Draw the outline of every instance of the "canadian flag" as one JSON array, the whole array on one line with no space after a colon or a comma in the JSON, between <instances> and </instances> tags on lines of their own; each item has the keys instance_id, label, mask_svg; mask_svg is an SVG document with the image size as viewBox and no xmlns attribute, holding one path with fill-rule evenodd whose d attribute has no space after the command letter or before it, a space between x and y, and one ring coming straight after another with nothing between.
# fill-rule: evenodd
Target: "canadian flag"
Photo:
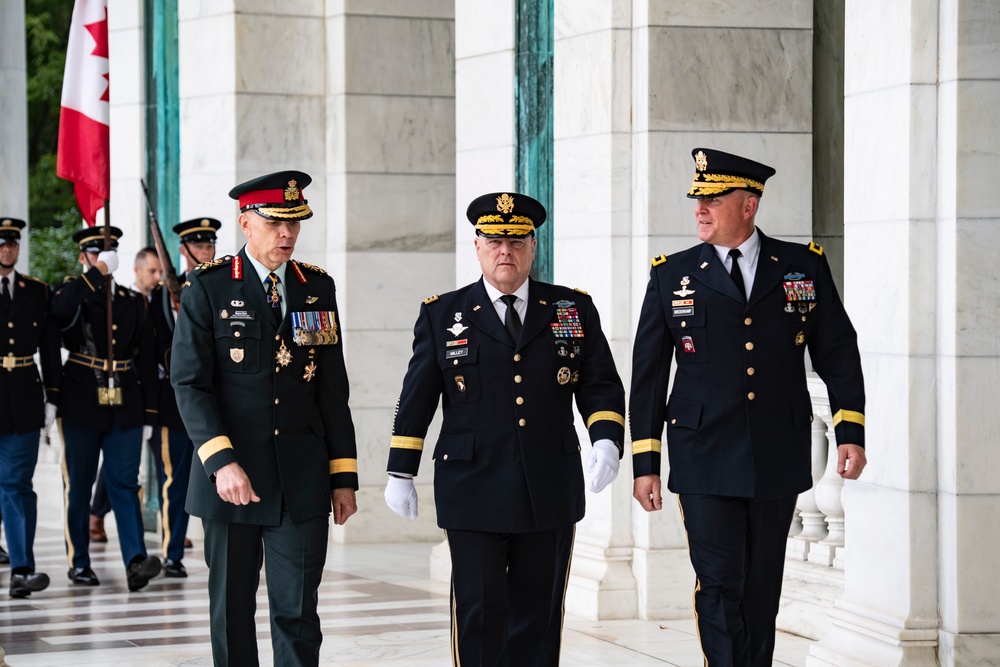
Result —
<instances>
[{"instance_id":1,"label":"canadian flag","mask_svg":"<svg viewBox=\"0 0 1000 667\"><path fill-rule=\"evenodd\" d=\"M76 0L72 16L62 91L56 171L57 176L74 183L75 196L83 217L89 226L95 226L97 212L110 197L109 100L109 65L107 0Z\"/></svg>"}]
</instances>

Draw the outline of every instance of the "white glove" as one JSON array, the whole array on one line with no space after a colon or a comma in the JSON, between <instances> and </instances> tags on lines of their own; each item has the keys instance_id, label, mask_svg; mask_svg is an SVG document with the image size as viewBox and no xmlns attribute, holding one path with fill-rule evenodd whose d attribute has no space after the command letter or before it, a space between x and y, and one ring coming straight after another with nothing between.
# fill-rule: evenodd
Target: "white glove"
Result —
<instances>
[{"instance_id":1,"label":"white glove","mask_svg":"<svg viewBox=\"0 0 1000 667\"><path fill-rule=\"evenodd\" d=\"M143 425L142 430L142 438L143 442L147 441L151 438L153 431L153 427L150 425Z\"/></svg>"},{"instance_id":2,"label":"white glove","mask_svg":"<svg viewBox=\"0 0 1000 667\"><path fill-rule=\"evenodd\" d=\"M394 513L403 518L416 519L418 515L418 498L414 483L412 478L398 478L390 475L384 494L387 505Z\"/></svg>"},{"instance_id":3,"label":"white glove","mask_svg":"<svg viewBox=\"0 0 1000 667\"><path fill-rule=\"evenodd\" d=\"M590 474L589 489L597 494L610 484L617 476L620 464L618 447L610 440L604 439L595 442L588 456L584 469Z\"/></svg>"},{"instance_id":4,"label":"white glove","mask_svg":"<svg viewBox=\"0 0 1000 667\"><path fill-rule=\"evenodd\" d=\"M107 274L113 273L118 267L118 259L117 252L113 250L109 250L98 253L97 262L103 262L107 267Z\"/></svg>"},{"instance_id":5,"label":"white glove","mask_svg":"<svg viewBox=\"0 0 1000 667\"><path fill-rule=\"evenodd\" d=\"M57 406L46 401L44 408L44 415L45 413L43 431L49 431L56 417L57 411Z\"/></svg>"}]
</instances>

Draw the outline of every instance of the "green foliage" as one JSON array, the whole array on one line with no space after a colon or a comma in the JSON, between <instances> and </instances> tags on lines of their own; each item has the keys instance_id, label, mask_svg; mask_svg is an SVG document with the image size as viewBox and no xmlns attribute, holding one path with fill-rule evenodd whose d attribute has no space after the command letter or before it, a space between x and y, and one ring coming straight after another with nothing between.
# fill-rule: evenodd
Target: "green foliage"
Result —
<instances>
[{"instance_id":1,"label":"green foliage","mask_svg":"<svg viewBox=\"0 0 1000 667\"><path fill-rule=\"evenodd\" d=\"M54 287L61 283L65 276L78 273L78 245L71 240L73 235L79 228L79 215L74 208L56 216L56 221L66 223L57 226L35 227L30 231L30 241L29 274L48 283Z\"/></svg>"},{"instance_id":2,"label":"green foliage","mask_svg":"<svg viewBox=\"0 0 1000 667\"><path fill-rule=\"evenodd\" d=\"M55 170L61 95L69 30L74 3L63 0L27 0L25 7L27 70L29 192L29 213L32 228L36 230L56 224L59 218L69 210L77 210L72 184L56 177ZM81 217L78 212L72 216L78 222Z\"/></svg>"}]
</instances>

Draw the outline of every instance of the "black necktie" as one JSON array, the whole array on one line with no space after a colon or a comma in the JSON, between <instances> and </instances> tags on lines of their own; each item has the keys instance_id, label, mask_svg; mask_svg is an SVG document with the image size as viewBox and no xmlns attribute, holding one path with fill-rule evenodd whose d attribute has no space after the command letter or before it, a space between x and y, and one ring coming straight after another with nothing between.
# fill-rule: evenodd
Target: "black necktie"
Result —
<instances>
[{"instance_id":1,"label":"black necktie","mask_svg":"<svg viewBox=\"0 0 1000 667\"><path fill-rule=\"evenodd\" d=\"M2 287L0 287L0 308L9 309L12 303L9 287L9 278L5 275L2 279Z\"/></svg>"},{"instance_id":2,"label":"black necktie","mask_svg":"<svg viewBox=\"0 0 1000 667\"><path fill-rule=\"evenodd\" d=\"M274 272L268 274L264 282L267 287L267 299L271 306L275 321L280 325L282 319L281 310L281 305L282 299L278 290L279 278Z\"/></svg>"},{"instance_id":3,"label":"black necktie","mask_svg":"<svg viewBox=\"0 0 1000 667\"><path fill-rule=\"evenodd\" d=\"M514 295L504 295L500 297L507 307L504 317L504 324L514 344L518 342L522 326L522 322L518 313L514 306L515 301L517 297Z\"/></svg>"},{"instance_id":4,"label":"black necktie","mask_svg":"<svg viewBox=\"0 0 1000 667\"><path fill-rule=\"evenodd\" d=\"M737 261L742 255L741 251L734 248L729 251L728 253L732 260L730 274L738 290L743 297L743 300L746 301L746 292L745 285L742 273Z\"/></svg>"}]
</instances>

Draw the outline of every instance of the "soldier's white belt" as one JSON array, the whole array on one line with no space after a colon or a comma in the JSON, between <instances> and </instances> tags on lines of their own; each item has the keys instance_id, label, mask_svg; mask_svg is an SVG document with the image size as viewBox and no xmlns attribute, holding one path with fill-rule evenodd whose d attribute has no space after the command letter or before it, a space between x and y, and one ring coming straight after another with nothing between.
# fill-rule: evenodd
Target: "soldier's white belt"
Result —
<instances>
[{"instance_id":1,"label":"soldier's white belt","mask_svg":"<svg viewBox=\"0 0 1000 667\"><path fill-rule=\"evenodd\" d=\"M9 371L13 370L14 368L25 367L33 365L34 361L32 356L17 357L10 355L2 358L3 368Z\"/></svg>"},{"instance_id":2,"label":"soldier's white belt","mask_svg":"<svg viewBox=\"0 0 1000 667\"><path fill-rule=\"evenodd\" d=\"M106 371L108 370L108 360L79 353L69 353L69 361L90 368ZM113 372L129 371L132 367L132 359L118 360L113 362Z\"/></svg>"}]
</instances>

